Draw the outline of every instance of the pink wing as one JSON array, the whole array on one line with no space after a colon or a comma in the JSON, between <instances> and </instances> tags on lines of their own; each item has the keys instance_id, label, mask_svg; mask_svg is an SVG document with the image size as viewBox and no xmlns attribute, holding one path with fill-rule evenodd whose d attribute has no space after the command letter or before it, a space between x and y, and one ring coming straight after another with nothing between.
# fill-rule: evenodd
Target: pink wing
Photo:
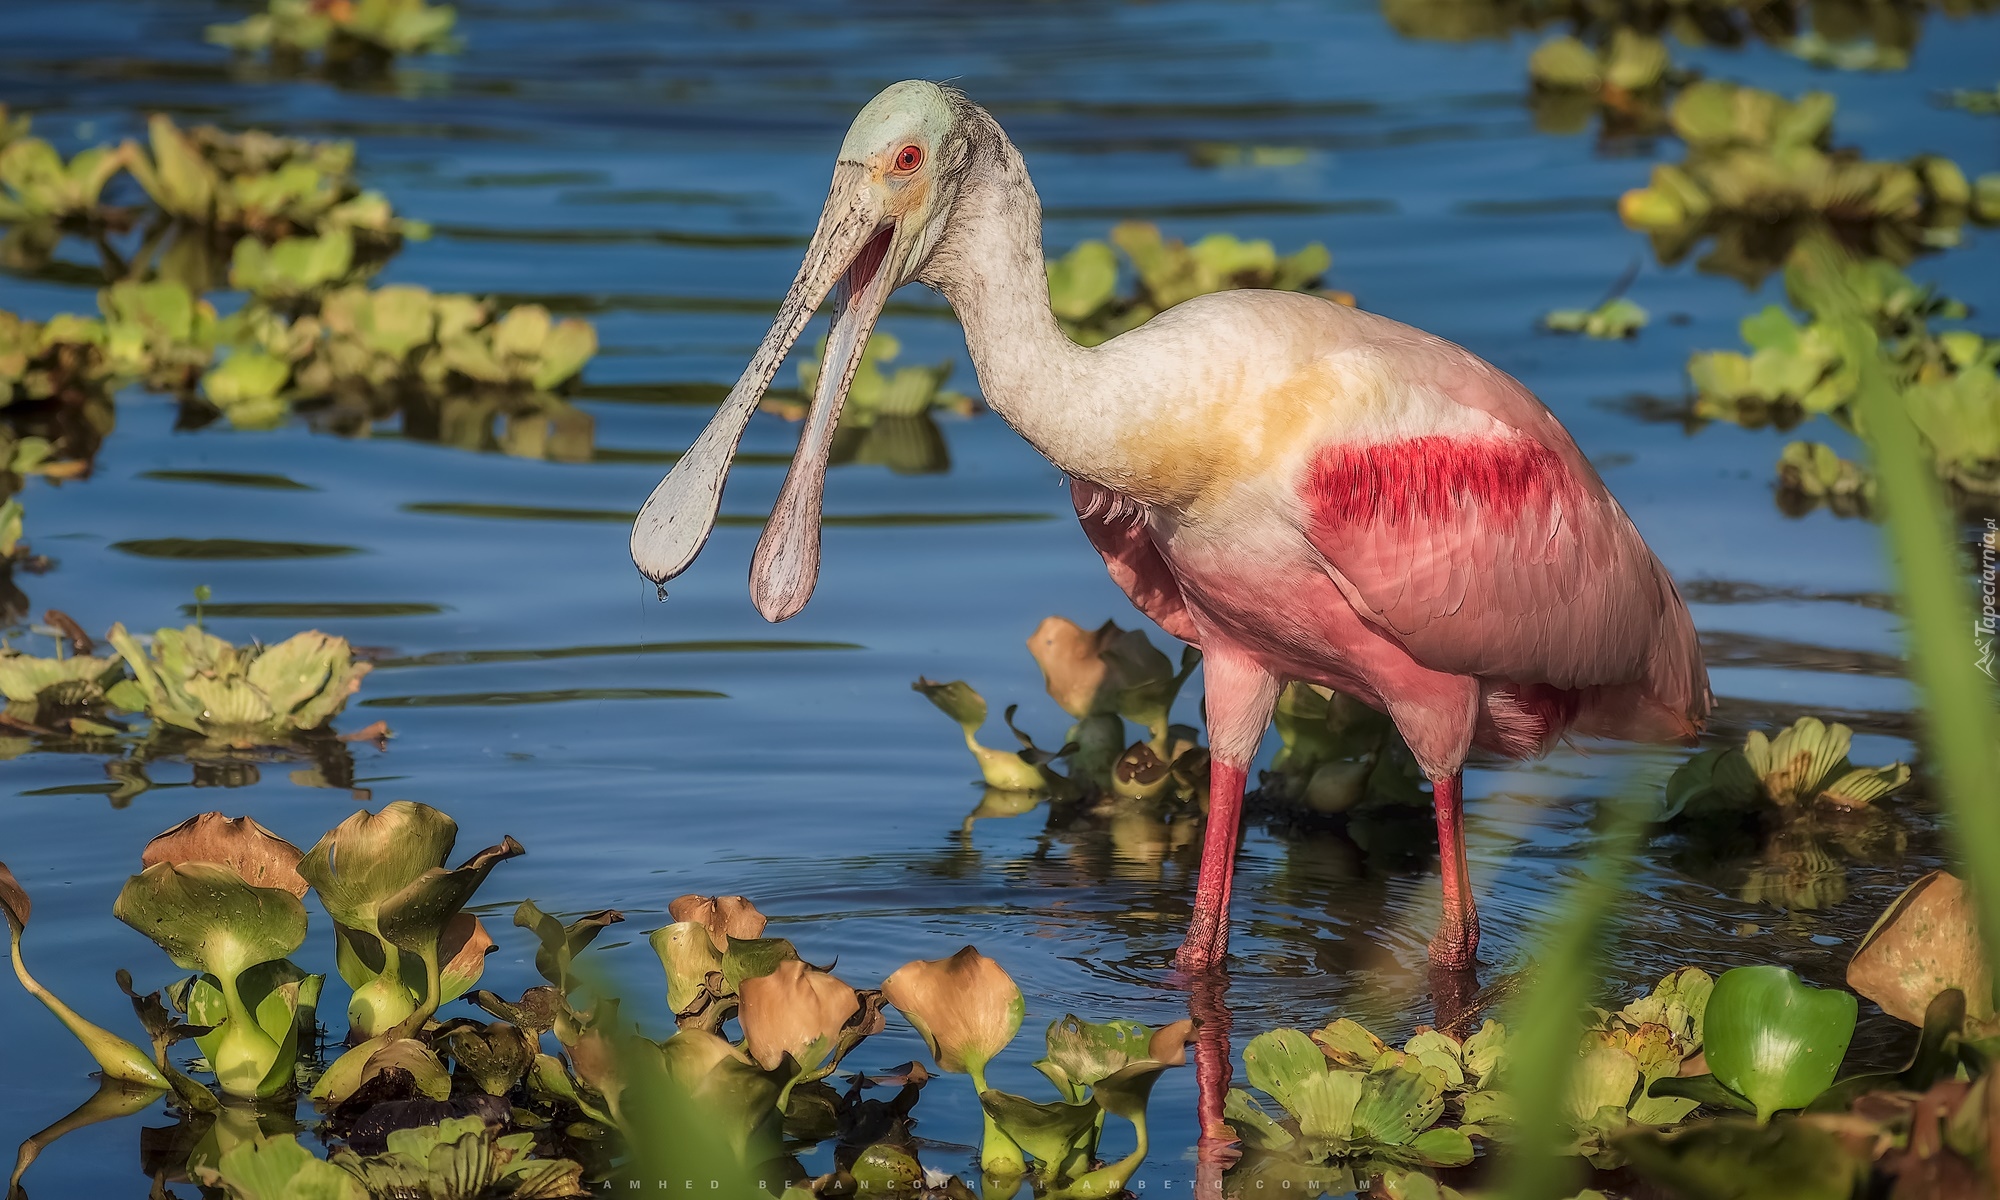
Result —
<instances>
[{"instance_id":1,"label":"pink wing","mask_svg":"<svg viewBox=\"0 0 2000 1200\"><path fill-rule=\"evenodd\" d=\"M1169 634L1197 647L1201 643L1176 579L1158 551L1143 521L1126 509L1126 502L1113 491L1079 479L1071 480L1072 501L1084 532L1105 561L1108 573L1138 609Z\"/></svg>"},{"instance_id":2,"label":"pink wing","mask_svg":"<svg viewBox=\"0 0 2000 1200\"><path fill-rule=\"evenodd\" d=\"M1707 683L1689 616L1670 578L1552 414L1517 382L1453 345L1427 338L1406 347L1427 384L1455 401L1488 413L1509 429L1495 437L1426 436L1373 444L1330 445L1317 454L1303 482L1308 537L1357 611L1397 638L1419 662L1431 669L1524 685L1543 684L1580 693L1579 731L1626 737L1681 738L1697 730L1710 705Z\"/></svg>"}]
</instances>

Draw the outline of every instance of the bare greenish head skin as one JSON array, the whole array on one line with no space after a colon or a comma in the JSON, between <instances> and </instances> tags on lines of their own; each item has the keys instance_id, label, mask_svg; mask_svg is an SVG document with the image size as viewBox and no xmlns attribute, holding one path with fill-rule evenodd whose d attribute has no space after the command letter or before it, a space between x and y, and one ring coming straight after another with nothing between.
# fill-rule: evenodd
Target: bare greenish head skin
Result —
<instances>
[{"instance_id":1,"label":"bare greenish head skin","mask_svg":"<svg viewBox=\"0 0 2000 1200\"><path fill-rule=\"evenodd\" d=\"M931 82L905 81L885 89L859 112L840 147L823 213L794 282L765 338L709 425L648 499L633 527L630 552L643 575L662 585L689 567L711 532L732 457L749 419L777 369L819 306L831 293L834 313L814 399L789 474L757 548L750 575L753 603L769 621L784 620L804 606L817 578L822 488L836 422L874 324L892 290L916 277L947 225L969 159L968 142L956 127L973 109L957 93Z\"/></svg>"},{"instance_id":2,"label":"bare greenish head skin","mask_svg":"<svg viewBox=\"0 0 2000 1200\"><path fill-rule=\"evenodd\" d=\"M906 144L917 144L932 156L941 148L955 121L954 108L943 86L922 80L905 80L883 90L858 112L840 148L839 161L868 164L893 154Z\"/></svg>"}]
</instances>

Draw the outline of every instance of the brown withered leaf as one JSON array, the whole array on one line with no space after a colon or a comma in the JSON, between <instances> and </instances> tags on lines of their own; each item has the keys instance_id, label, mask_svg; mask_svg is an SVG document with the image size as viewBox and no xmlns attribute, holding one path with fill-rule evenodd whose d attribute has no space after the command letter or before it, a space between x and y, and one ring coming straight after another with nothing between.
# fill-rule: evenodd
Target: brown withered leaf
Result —
<instances>
[{"instance_id":1,"label":"brown withered leaf","mask_svg":"<svg viewBox=\"0 0 2000 1200\"><path fill-rule=\"evenodd\" d=\"M740 984L738 1018L749 1054L766 1070L776 1070L788 1052L808 1072L814 1070L839 1039L848 1021L862 1009L856 990L829 974L794 958L780 962L770 974L743 980Z\"/></svg>"},{"instance_id":2,"label":"brown withered leaf","mask_svg":"<svg viewBox=\"0 0 2000 1200\"><path fill-rule=\"evenodd\" d=\"M1917 880L1891 904L1864 938L1847 970L1848 985L1899 1019L1921 1026L1929 1002L1942 991L1956 987L1966 995L1967 1015L1976 1019L1993 1015L1992 972L1986 963L1973 898L1961 880L1945 871L1934 871Z\"/></svg>"},{"instance_id":3,"label":"brown withered leaf","mask_svg":"<svg viewBox=\"0 0 2000 1200\"><path fill-rule=\"evenodd\" d=\"M11 871L4 862L0 862L0 909L5 912L6 919L17 937L24 931L30 919L32 904L30 899Z\"/></svg>"},{"instance_id":4,"label":"brown withered leaf","mask_svg":"<svg viewBox=\"0 0 2000 1200\"><path fill-rule=\"evenodd\" d=\"M695 922L707 928L716 951L727 950L727 938L754 939L761 937L768 920L747 898L736 895L709 898L689 893L669 903L669 913L674 922Z\"/></svg>"},{"instance_id":5,"label":"brown withered leaf","mask_svg":"<svg viewBox=\"0 0 2000 1200\"><path fill-rule=\"evenodd\" d=\"M1068 618L1052 615L1042 621L1027 640L1026 646L1043 673L1048 694L1066 713L1078 719L1099 713L1115 711L1115 689L1106 686L1107 664L1100 653L1123 632L1111 621L1094 631L1086 631Z\"/></svg>"},{"instance_id":6,"label":"brown withered leaf","mask_svg":"<svg viewBox=\"0 0 2000 1200\"><path fill-rule=\"evenodd\" d=\"M144 868L159 864L213 863L228 867L253 886L280 889L302 898L310 887L297 868L303 852L250 817L229 818L217 811L195 815L152 839L143 850L141 860Z\"/></svg>"},{"instance_id":7,"label":"brown withered leaf","mask_svg":"<svg viewBox=\"0 0 2000 1200\"><path fill-rule=\"evenodd\" d=\"M1016 984L999 964L968 946L947 959L910 962L889 975L881 991L923 1037L940 1069L952 1072L977 1072L1017 1034L1024 1014L1024 1000Z\"/></svg>"}]
</instances>

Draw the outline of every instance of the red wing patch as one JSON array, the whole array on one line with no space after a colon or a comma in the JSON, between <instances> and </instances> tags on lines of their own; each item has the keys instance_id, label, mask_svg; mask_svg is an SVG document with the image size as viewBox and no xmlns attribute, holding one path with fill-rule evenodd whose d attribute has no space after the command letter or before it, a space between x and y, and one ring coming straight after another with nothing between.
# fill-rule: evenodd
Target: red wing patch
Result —
<instances>
[{"instance_id":1,"label":"red wing patch","mask_svg":"<svg viewBox=\"0 0 2000 1200\"><path fill-rule=\"evenodd\" d=\"M1315 524L1328 530L1356 524L1405 524L1413 518L1428 523L1450 522L1469 507L1482 511L1486 519L1510 525L1526 510L1545 510L1558 493L1569 491L1569 472L1556 452L1528 438L1474 439L1427 436L1395 442L1329 448L1313 461L1306 488Z\"/></svg>"}]
</instances>

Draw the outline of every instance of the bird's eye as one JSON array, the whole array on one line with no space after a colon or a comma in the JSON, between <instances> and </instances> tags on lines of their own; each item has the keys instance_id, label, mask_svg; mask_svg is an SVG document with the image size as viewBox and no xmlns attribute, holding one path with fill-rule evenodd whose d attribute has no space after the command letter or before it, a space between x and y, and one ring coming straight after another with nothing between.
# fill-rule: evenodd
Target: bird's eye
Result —
<instances>
[{"instance_id":1,"label":"bird's eye","mask_svg":"<svg viewBox=\"0 0 2000 1200\"><path fill-rule=\"evenodd\" d=\"M916 170L923 162L923 151L918 145L910 144L901 148L896 155L894 161L895 170L901 173L907 173Z\"/></svg>"}]
</instances>

